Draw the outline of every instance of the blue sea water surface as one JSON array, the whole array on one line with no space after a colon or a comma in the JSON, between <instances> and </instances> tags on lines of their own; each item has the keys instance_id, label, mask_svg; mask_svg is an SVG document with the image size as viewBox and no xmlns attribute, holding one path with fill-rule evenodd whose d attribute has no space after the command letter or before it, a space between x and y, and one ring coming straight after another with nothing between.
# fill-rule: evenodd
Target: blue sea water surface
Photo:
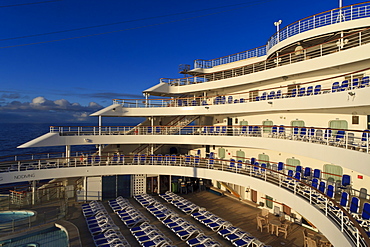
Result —
<instances>
[{"instance_id":1,"label":"blue sea water surface","mask_svg":"<svg viewBox=\"0 0 370 247\"><path fill-rule=\"evenodd\" d=\"M18 148L16 147L49 132L50 126L61 126L59 123L59 125L43 123L32 123L34 124L26 123L0 123L0 157L7 156L19 156L24 154L47 153L61 152L65 152L65 146L44 147L30 148ZM84 151L96 151L95 145L85 145L81 146L71 146L71 152ZM68 124L64 124L64 126L97 126L97 123L70 123ZM129 124L122 124L121 126L137 125L136 124ZM117 126L117 124L106 124L111 126Z\"/></svg>"}]
</instances>

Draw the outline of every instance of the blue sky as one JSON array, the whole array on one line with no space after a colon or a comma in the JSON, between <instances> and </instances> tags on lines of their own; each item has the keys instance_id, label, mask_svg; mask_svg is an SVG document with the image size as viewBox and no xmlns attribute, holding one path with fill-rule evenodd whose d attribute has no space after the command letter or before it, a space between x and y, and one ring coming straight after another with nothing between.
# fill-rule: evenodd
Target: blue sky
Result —
<instances>
[{"instance_id":1,"label":"blue sky","mask_svg":"<svg viewBox=\"0 0 370 247\"><path fill-rule=\"evenodd\" d=\"M0 36L0 123L11 122L72 122L87 121L89 114L111 104L113 98L142 98L142 91L156 84L161 77L170 78L182 77L178 73L178 64L193 64L194 59L211 59L239 52L264 45L275 30L273 23L279 19L283 20L282 27L302 18L334 8L338 7L339 0L313 0L309 2L285 0L235 0L223 1L219 0L157 1L140 0L134 1L110 0L0 0L0 21L2 25ZM343 6L357 3L357 1L343 0ZM53 33L48 35L38 34ZM85 27L100 26L93 28ZM65 30L80 29L73 31ZM112 25L105 24L119 23Z\"/></svg>"}]
</instances>

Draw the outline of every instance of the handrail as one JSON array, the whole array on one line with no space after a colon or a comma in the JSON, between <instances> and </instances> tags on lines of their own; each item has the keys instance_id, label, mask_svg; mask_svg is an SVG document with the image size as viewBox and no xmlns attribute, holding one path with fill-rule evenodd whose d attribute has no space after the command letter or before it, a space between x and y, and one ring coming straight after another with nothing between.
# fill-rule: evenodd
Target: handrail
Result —
<instances>
[{"instance_id":1,"label":"handrail","mask_svg":"<svg viewBox=\"0 0 370 247\"><path fill-rule=\"evenodd\" d=\"M258 57L268 54L266 52L281 41L298 34L304 32L317 28L338 23L340 21L345 21L363 18L370 16L370 10L368 10L369 5L364 5L370 3L370 1L365 2L351 5L326 11L301 19L286 26L271 36L266 45L255 48L245 51L209 60L197 59L194 62L194 68L212 68L215 66L221 65L254 57ZM339 18L339 14L343 14L341 18ZM361 11L363 7L365 11ZM360 14L364 12L364 16Z\"/></svg>"},{"instance_id":2,"label":"handrail","mask_svg":"<svg viewBox=\"0 0 370 247\"><path fill-rule=\"evenodd\" d=\"M266 45L264 45L256 48L250 49L246 51L240 52L226 56L221 57L219 58L207 60L201 59L196 59L194 62L194 68L201 68L206 69L221 65L230 63L238 61L255 57L259 57L263 56L267 54L266 49Z\"/></svg>"},{"instance_id":3,"label":"handrail","mask_svg":"<svg viewBox=\"0 0 370 247\"><path fill-rule=\"evenodd\" d=\"M331 218L333 223L337 225L340 230L357 246L370 246L370 240L365 231L348 211L344 208L340 206L338 202L331 198L309 184L303 181L290 176L282 172L269 168L251 164L249 160L246 162L232 160L205 158L191 156L190 160L185 156L180 156L138 155L132 156L120 155L115 155L111 156L97 156L98 160L93 157L86 157L83 161L79 158L61 159L51 159L42 161L45 163L48 161L52 162L56 165L47 169L54 169L70 167L102 166L123 165L153 165L176 166L190 167L195 168L212 169L249 176L261 179L267 182L288 190L292 193L304 199L314 207L326 216ZM39 166L32 170L46 169ZM314 199L319 197L323 200ZM17 172L19 169L10 172ZM195 162L197 158L199 162Z\"/></svg>"},{"instance_id":4,"label":"handrail","mask_svg":"<svg viewBox=\"0 0 370 247\"><path fill-rule=\"evenodd\" d=\"M205 74L201 74L196 76L183 78L161 78L160 83L167 83L171 86L182 86L213 81L236 77L259 72L278 67L292 64L315 58L321 57L362 45L368 43L370 39L370 28L368 27L342 37L309 47L301 50L302 54L296 55L295 51L267 59L266 60L233 68ZM344 42L346 40L351 40L348 43Z\"/></svg>"},{"instance_id":5,"label":"handrail","mask_svg":"<svg viewBox=\"0 0 370 247\"><path fill-rule=\"evenodd\" d=\"M325 145L329 145L341 148L356 150L360 152L364 152L369 153L370 149L370 130L361 130L339 129L310 126L302 126L304 127L294 126L278 125L235 125L231 126L223 125L206 125L176 126L167 126L159 125L134 127L130 126L99 126L95 127L77 126L63 126L59 127L53 126L50 127L50 132L66 136L80 136L101 135L197 135L220 136L262 137L267 138L277 138L308 142Z\"/></svg>"},{"instance_id":6,"label":"handrail","mask_svg":"<svg viewBox=\"0 0 370 247\"><path fill-rule=\"evenodd\" d=\"M292 93L289 90L292 84L284 86L278 86L267 88L253 90L237 93L216 95L203 97L189 97L153 99L149 99L145 100L141 99L113 99L113 104L118 104L130 108L145 108L174 107L195 106L216 105L220 105L226 103L230 104L228 101L229 96L233 97L231 104L234 104L236 99L238 104L242 98L244 103L251 102L255 102L260 95L255 94L252 98L250 95L251 92L256 93L261 93L274 91L276 93L279 89L281 92L281 98L276 96L270 100L273 100L283 98L290 98ZM309 87L319 85L323 87L316 94L314 91L310 94L306 94L303 96L314 96L323 93L333 93L332 86L333 81L338 81L334 79L348 77L352 78L358 74L370 70L370 66L363 69L352 72L330 77L296 84L297 87L305 86ZM354 86L353 80L349 80L348 90L356 90L364 87L360 86ZM224 97L226 98L224 103L215 101L216 97Z\"/></svg>"},{"instance_id":7,"label":"handrail","mask_svg":"<svg viewBox=\"0 0 370 247\"><path fill-rule=\"evenodd\" d=\"M366 1L368 2L359 3L342 7L343 8L337 8L316 14L299 20L287 26L280 30L270 37L267 43L267 51L271 49L275 45L284 40L288 38L298 34L304 32L321 27L336 24L341 22L370 17L370 5L367 5L370 1Z\"/></svg>"}]
</instances>

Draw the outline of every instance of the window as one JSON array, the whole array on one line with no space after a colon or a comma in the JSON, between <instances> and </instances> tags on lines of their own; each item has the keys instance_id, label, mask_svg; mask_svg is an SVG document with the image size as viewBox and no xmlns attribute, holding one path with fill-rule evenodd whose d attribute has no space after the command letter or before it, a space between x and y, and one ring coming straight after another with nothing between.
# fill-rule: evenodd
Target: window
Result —
<instances>
[{"instance_id":1,"label":"window","mask_svg":"<svg viewBox=\"0 0 370 247\"><path fill-rule=\"evenodd\" d=\"M273 126L273 121L267 120L262 122L263 128L263 133L271 133L272 126L271 128L272 124ZM269 127L264 127L267 126Z\"/></svg>"},{"instance_id":2,"label":"window","mask_svg":"<svg viewBox=\"0 0 370 247\"><path fill-rule=\"evenodd\" d=\"M265 203L267 208L268 208L272 209L273 207L273 198L267 195L266 196Z\"/></svg>"},{"instance_id":3,"label":"window","mask_svg":"<svg viewBox=\"0 0 370 247\"><path fill-rule=\"evenodd\" d=\"M240 121L240 126L248 126L248 121L242 120L244 121Z\"/></svg>"},{"instance_id":4,"label":"window","mask_svg":"<svg viewBox=\"0 0 370 247\"><path fill-rule=\"evenodd\" d=\"M323 167L323 178L327 180L330 178L332 178L334 181L341 180L341 178L343 174L343 170L341 166L329 164L325 164Z\"/></svg>"},{"instance_id":5,"label":"window","mask_svg":"<svg viewBox=\"0 0 370 247\"><path fill-rule=\"evenodd\" d=\"M329 122L329 127L333 129L348 129L348 124L346 120L333 120ZM336 135L337 131L338 130L333 130L332 133L334 135Z\"/></svg>"},{"instance_id":6,"label":"window","mask_svg":"<svg viewBox=\"0 0 370 247\"><path fill-rule=\"evenodd\" d=\"M329 127L335 129L348 129L348 124L346 120L333 120L329 122Z\"/></svg>"},{"instance_id":7,"label":"window","mask_svg":"<svg viewBox=\"0 0 370 247\"><path fill-rule=\"evenodd\" d=\"M269 167L269 156L265 154L259 154L258 157L259 163L264 163L268 166L266 167Z\"/></svg>"},{"instance_id":8,"label":"window","mask_svg":"<svg viewBox=\"0 0 370 247\"><path fill-rule=\"evenodd\" d=\"M295 120L291 121L291 126L302 127L306 126L305 125L305 122L302 120ZM295 134L299 134L298 133L300 130L296 128L296 131L298 131L297 133L293 132L295 131L294 128L291 128L291 132Z\"/></svg>"},{"instance_id":9,"label":"window","mask_svg":"<svg viewBox=\"0 0 370 247\"><path fill-rule=\"evenodd\" d=\"M223 159L225 158L225 153L226 153L224 148L219 148L218 151L218 158Z\"/></svg>"},{"instance_id":10,"label":"window","mask_svg":"<svg viewBox=\"0 0 370 247\"><path fill-rule=\"evenodd\" d=\"M236 152L237 159L238 160L236 161L241 160L243 163L245 159L244 160L245 156L245 152L241 150L240 150Z\"/></svg>"},{"instance_id":11,"label":"window","mask_svg":"<svg viewBox=\"0 0 370 247\"><path fill-rule=\"evenodd\" d=\"M287 158L286 160L286 164L287 168L291 170L295 170L296 166L299 166L300 164L300 160L293 158Z\"/></svg>"},{"instance_id":12,"label":"window","mask_svg":"<svg viewBox=\"0 0 370 247\"><path fill-rule=\"evenodd\" d=\"M305 125L304 121L302 120L294 120L292 121L291 122L291 126L304 127Z\"/></svg>"}]
</instances>

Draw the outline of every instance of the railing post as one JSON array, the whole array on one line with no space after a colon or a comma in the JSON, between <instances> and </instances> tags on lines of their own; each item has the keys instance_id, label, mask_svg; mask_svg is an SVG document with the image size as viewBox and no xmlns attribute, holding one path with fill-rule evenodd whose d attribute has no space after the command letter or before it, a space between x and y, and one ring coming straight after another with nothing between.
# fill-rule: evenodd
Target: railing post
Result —
<instances>
[{"instance_id":1,"label":"railing post","mask_svg":"<svg viewBox=\"0 0 370 247\"><path fill-rule=\"evenodd\" d=\"M333 23L333 11L330 11L330 25L334 24Z\"/></svg>"}]
</instances>

